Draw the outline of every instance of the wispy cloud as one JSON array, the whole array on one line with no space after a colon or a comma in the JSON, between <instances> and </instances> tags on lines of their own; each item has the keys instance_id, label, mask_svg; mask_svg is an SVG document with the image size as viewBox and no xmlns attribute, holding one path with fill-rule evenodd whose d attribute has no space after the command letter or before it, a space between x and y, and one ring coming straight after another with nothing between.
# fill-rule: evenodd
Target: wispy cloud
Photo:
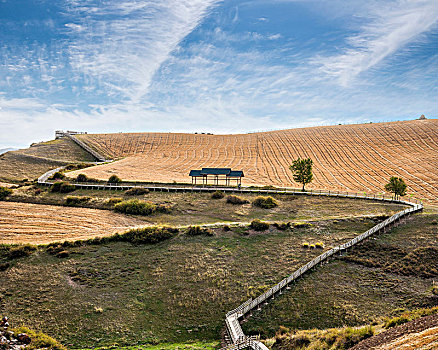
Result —
<instances>
[{"instance_id":1,"label":"wispy cloud","mask_svg":"<svg viewBox=\"0 0 438 350\"><path fill-rule=\"evenodd\" d=\"M91 86L96 90L102 89L107 93L122 97L129 102L138 103L147 93L152 79L156 71L178 45L202 20L211 6L215 4L218 0L190 0L178 1L166 0L97 2L91 0L87 1L71 1L67 9L70 16L77 19L76 24L69 24L72 39L70 43L69 59L74 71L79 75L84 74L86 78L86 85ZM79 34L77 28L81 28Z\"/></svg>"},{"instance_id":2,"label":"wispy cloud","mask_svg":"<svg viewBox=\"0 0 438 350\"><path fill-rule=\"evenodd\" d=\"M412 42L421 38L421 34L428 32L438 24L438 2L434 0L397 0L384 3L380 1L372 2L372 6L369 14L371 21L360 29L359 33L348 37L347 41L348 47L340 54L327 57L323 56L316 59L315 63L321 66L321 71L333 77L337 78L342 85L347 85L361 73L380 64L385 59Z\"/></svg>"}]
</instances>

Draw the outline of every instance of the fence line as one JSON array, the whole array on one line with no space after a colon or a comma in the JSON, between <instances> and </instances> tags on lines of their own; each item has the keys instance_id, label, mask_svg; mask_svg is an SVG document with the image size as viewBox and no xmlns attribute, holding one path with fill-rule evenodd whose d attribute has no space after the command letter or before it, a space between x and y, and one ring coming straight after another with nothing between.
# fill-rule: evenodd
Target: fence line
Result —
<instances>
[{"instance_id":1,"label":"fence line","mask_svg":"<svg viewBox=\"0 0 438 350\"><path fill-rule=\"evenodd\" d=\"M58 131L59 134L69 138L94 157L99 161L102 162L107 162L111 160L108 160L103 156L99 153L77 138L72 134L68 132L64 132Z\"/></svg>"},{"instance_id":2,"label":"fence line","mask_svg":"<svg viewBox=\"0 0 438 350\"><path fill-rule=\"evenodd\" d=\"M71 183L78 188L88 188L110 190L126 190L135 187L140 187L155 191L180 192L213 192L219 190L227 192L270 194L307 195L338 197L372 200L403 204L411 207L397 213L363 233L347 242L331 249L323 253L298 269L273 287L255 299L249 299L239 306L226 314L225 323L227 331L231 338L232 344L221 350L241 350L245 349L260 350L269 350L266 346L257 339L245 335L240 325L239 320L246 315L250 314L254 309L260 309L269 299L273 299L275 295L280 294L292 283L315 266L327 260L332 256L338 253L340 254L349 248L368 238L377 232L384 230L391 225L394 225L404 217L422 210L423 208L422 202L414 199L410 201L396 200L390 197L385 197L385 195L368 195L365 193L353 193L337 191L327 191L323 190L303 192L297 189L259 189L219 187L193 187L154 186L146 184L133 183L129 184L125 183L120 184L96 183ZM50 185L55 182L48 180L54 173L63 169L65 167L60 167L49 171L38 178L38 183L42 185Z\"/></svg>"}]
</instances>

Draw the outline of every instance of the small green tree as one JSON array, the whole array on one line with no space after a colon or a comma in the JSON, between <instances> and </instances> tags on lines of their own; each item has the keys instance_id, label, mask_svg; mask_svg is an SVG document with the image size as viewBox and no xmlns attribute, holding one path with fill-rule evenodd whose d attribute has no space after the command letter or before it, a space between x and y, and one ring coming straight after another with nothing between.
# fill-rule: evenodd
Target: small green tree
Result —
<instances>
[{"instance_id":1,"label":"small green tree","mask_svg":"<svg viewBox=\"0 0 438 350\"><path fill-rule=\"evenodd\" d=\"M312 169L313 161L309 158L304 159L298 158L297 160L293 161L293 163L290 167L290 168L293 173L293 177L294 181L295 181L302 184L303 185L302 190L304 193L305 189L305 185L309 183L313 180L313 176Z\"/></svg>"},{"instance_id":2,"label":"small green tree","mask_svg":"<svg viewBox=\"0 0 438 350\"><path fill-rule=\"evenodd\" d=\"M108 178L108 183L119 183L123 181L116 175L111 175L109 179Z\"/></svg>"},{"instance_id":3,"label":"small green tree","mask_svg":"<svg viewBox=\"0 0 438 350\"><path fill-rule=\"evenodd\" d=\"M385 190L394 194L394 199L398 200L401 196L405 196L406 194L407 185L405 183L403 179L398 177L392 176L390 179L389 183L384 186Z\"/></svg>"}]
</instances>

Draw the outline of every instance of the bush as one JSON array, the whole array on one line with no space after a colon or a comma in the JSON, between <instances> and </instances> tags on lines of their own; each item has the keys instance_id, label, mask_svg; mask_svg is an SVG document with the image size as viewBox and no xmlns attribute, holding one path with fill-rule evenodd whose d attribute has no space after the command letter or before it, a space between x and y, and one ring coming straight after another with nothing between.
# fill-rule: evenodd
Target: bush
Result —
<instances>
[{"instance_id":1,"label":"bush","mask_svg":"<svg viewBox=\"0 0 438 350\"><path fill-rule=\"evenodd\" d=\"M142 244L146 243L153 244L169 239L176 235L180 231L176 228L164 227L147 227L143 228L132 229L121 235L112 236L113 240L118 240L132 243L137 244Z\"/></svg>"},{"instance_id":2,"label":"bush","mask_svg":"<svg viewBox=\"0 0 438 350\"><path fill-rule=\"evenodd\" d=\"M113 175L108 179L108 183L121 183L122 181L117 175Z\"/></svg>"},{"instance_id":3,"label":"bush","mask_svg":"<svg viewBox=\"0 0 438 350\"><path fill-rule=\"evenodd\" d=\"M15 259L23 257L29 256L38 249L35 246L31 245L20 245L18 246L13 246L9 249L8 256L9 259Z\"/></svg>"},{"instance_id":4,"label":"bush","mask_svg":"<svg viewBox=\"0 0 438 350\"><path fill-rule=\"evenodd\" d=\"M231 231L231 227L228 225L224 225L223 228L224 231L227 232Z\"/></svg>"},{"instance_id":5,"label":"bush","mask_svg":"<svg viewBox=\"0 0 438 350\"><path fill-rule=\"evenodd\" d=\"M59 350L68 350L65 347L53 338L41 332L36 332L26 327L20 327L12 330L15 334L26 333L31 339L31 343L25 347L30 350L42 349Z\"/></svg>"},{"instance_id":6,"label":"bush","mask_svg":"<svg viewBox=\"0 0 438 350\"><path fill-rule=\"evenodd\" d=\"M123 201L114 205L114 210L118 212L126 214L143 215L150 215L154 213L157 209L156 205L150 202L143 201L136 199L131 200Z\"/></svg>"},{"instance_id":7,"label":"bush","mask_svg":"<svg viewBox=\"0 0 438 350\"><path fill-rule=\"evenodd\" d=\"M281 223L274 223L273 226L277 229L283 231L291 228L291 223L289 222L285 222Z\"/></svg>"},{"instance_id":8,"label":"bush","mask_svg":"<svg viewBox=\"0 0 438 350\"><path fill-rule=\"evenodd\" d=\"M66 199L66 204L70 206L73 206L82 204L87 202L91 200L91 197L87 196L67 196Z\"/></svg>"},{"instance_id":9,"label":"bush","mask_svg":"<svg viewBox=\"0 0 438 350\"><path fill-rule=\"evenodd\" d=\"M270 209L278 206L278 203L273 197L269 196L266 197L262 196L257 196L252 203L253 206L259 207L265 209Z\"/></svg>"},{"instance_id":10,"label":"bush","mask_svg":"<svg viewBox=\"0 0 438 350\"><path fill-rule=\"evenodd\" d=\"M234 195L229 195L228 197L227 195L226 202L228 203L236 205L241 205L249 203L249 201L238 196Z\"/></svg>"},{"instance_id":11,"label":"bush","mask_svg":"<svg viewBox=\"0 0 438 350\"><path fill-rule=\"evenodd\" d=\"M201 235L212 236L213 234L213 233L210 229L201 227L199 226L189 226L186 231L185 233L190 236L196 236Z\"/></svg>"},{"instance_id":12,"label":"bush","mask_svg":"<svg viewBox=\"0 0 438 350\"><path fill-rule=\"evenodd\" d=\"M126 191L125 192L126 195L141 195L148 194L150 191L148 189L139 187L134 187Z\"/></svg>"},{"instance_id":13,"label":"bush","mask_svg":"<svg viewBox=\"0 0 438 350\"><path fill-rule=\"evenodd\" d=\"M59 172L55 172L52 176L51 179L57 180L61 180L65 178L65 176L62 172L58 171Z\"/></svg>"},{"instance_id":14,"label":"bush","mask_svg":"<svg viewBox=\"0 0 438 350\"><path fill-rule=\"evenodd\" d=\"M303 244L302 242L302 247L306 249L307 249L311 246L310 245L308 242L304 242Z\"/></svg>"},{"instance_id":15,"label":"bush","mask_svg":"<svg viewBox=\"0 0 438 350\"><path fill-rule=\"evenodd\" d=\"M75 191L75 186L70 184L67 182L56 182L50 187L50 191L53 192L68 193L74 191Z\"/></svg>"},{"instance_id":16,"label":"bush","mask_svg":"<svg viewBox=\"0 0 438 350\"><path fill-rule=\"evenodd\" d=\"M170 213L172 211L173 205L168 203L163 203L165 204L156 204L156 212L163 213Z\"/></svg>"},{"instance_id":17,"label":"bush","mask_svg":"<svg viewBox=\"0 0 438 350\"><path fill-rule=\"evenodd\" d=\"M386 329L394 327L408 322L411 320L408 316L402 315L401 316L392 318L392 319L387 320L384 324L384 326Z\"/></svg>"},{"instance_id":18,"label":"bush","mask_svg":"<svg viewBox=\"0 0 438 350\"><path fill-rule=\"evenodd\" d=\"M86 182L88 181L88 177L84 174L80 174L76 177L76 181L79 182Z\"/></svg>"},{"instance_id":19,"label":"bush","mask_svg":"<svg viewBox=\"0 0 438 350\"><path fill-rule=\"evenodd\" d=\"M311 223L303 222L298 222L293 224L293 226L296 228L308 228L312 226L312 224Z\"/></svg>"},{"instance_id":20,"label":"bush","mask_svg":"<svg viewBox=\"0 0 438 350\"><path fill-rule=\"evenodd\" d=\"M79 163L77 164L68 164L65 168L65 169L70 171L74 170L78 170L89 167L94 166L94 164L90 163L91 164L83 163Z\"/></svg>"},{"instance_id":21,"label":"bush","mask_svg":"<svg viewBox=\"0 0 438 350\"><path fill-rule=\"evenodd\" d=\"M315 245L315 247L319 249L323 249L324 247L324 243L322 242L317 242Z\"/></svg>"},{"instance_id":22,"label":"bush","mask_svg":"<svg viewBox=\"0 0 438 350\"><path fill-rule=\"evenodd\" d=\"M249 227L252 229L256 231L264 231L268 229L269 229L269 223L260 221L261 220L256 219L252 221Z\"/></svg>"},{"instance_id":23,"label":"bush","mask_svg":"<svg viewBox=\"0 0 438 350\"><path fill-rule=\"evenodd\" d=\"M220 191L216 191L212 193L211 198L214 199L220 199L224 198L225 195L224 192Z\"/></svg>"},{"instance_id":24,"label":"bush","mask_svg":"<svg viewBox=\"0 0 438 350\"><path fill-rule=\"evenodd\" d=\"M0 200L2 200L7 199L5 198L14 192L10 189L6 187L0 187Z\"/></svg>"},{"instance_id":25,"label":"bush","mask_svg":"<svg viewBox=\"0 0 438 350\"><path fill-rule=\"evenodd\" d=\"M312 250L316 248L315 244L310 244L309 248Z\"/></svg>"},{"instance_id":26,"label":"bush","mask_svg":"<svg viewBox=\"0 0 438 350\"><path fill-rule=\"evenodd\" d=\"M123 201L123 198L117 197L112 197L108 199L107 199L105 203L105 204L113 206L114 205Z\"/></svg>"}]
</instances>

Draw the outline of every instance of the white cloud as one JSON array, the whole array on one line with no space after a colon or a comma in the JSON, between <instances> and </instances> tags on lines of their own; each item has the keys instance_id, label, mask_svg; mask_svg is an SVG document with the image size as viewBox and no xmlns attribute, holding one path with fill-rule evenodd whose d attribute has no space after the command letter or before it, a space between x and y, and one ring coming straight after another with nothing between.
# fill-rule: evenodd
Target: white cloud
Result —
<instances>
[{"instance_id":1,"label":"white cloud","mask_svg":"<svg viewBox=\"0 0 438 350\"><path fill-rule=\"evenodd\" d=\"M380 1L372 2L371 14L366 14L372 18L371 23L362 27L359 33L349 37L347 41L348 46L342 54L326 57L318 57L314 62L321 66L321 71L333 77L337 78L342 85L346 86L361 73L380 64L384 60L392 55L410 43L421 38L421 34L425 33L436 27L438 20L438 2L434 0L397 0L384 3Z\"/></svg>"},{"instance_id":2,"label":"white cloud","mask_svg":"<svg viewBox=\"0 0 438 350\"><path fill-rule=\"evenodd\" d=\"M139 103L149 90L149 86L156 71L185 37L200 23L211 7L218 0L183 0L179 1L165 0L147 0L132 2L127 0L101 3L96 7L94 1L71 2L69 8L71 14L78 17L77 21L83 29L80 33L74 32L72 36L73 40L70 46L70 62L77 74L85 74L91 86L104 87L108 94L116 94L133 103Z\"/></svg>"}]
</instances>

